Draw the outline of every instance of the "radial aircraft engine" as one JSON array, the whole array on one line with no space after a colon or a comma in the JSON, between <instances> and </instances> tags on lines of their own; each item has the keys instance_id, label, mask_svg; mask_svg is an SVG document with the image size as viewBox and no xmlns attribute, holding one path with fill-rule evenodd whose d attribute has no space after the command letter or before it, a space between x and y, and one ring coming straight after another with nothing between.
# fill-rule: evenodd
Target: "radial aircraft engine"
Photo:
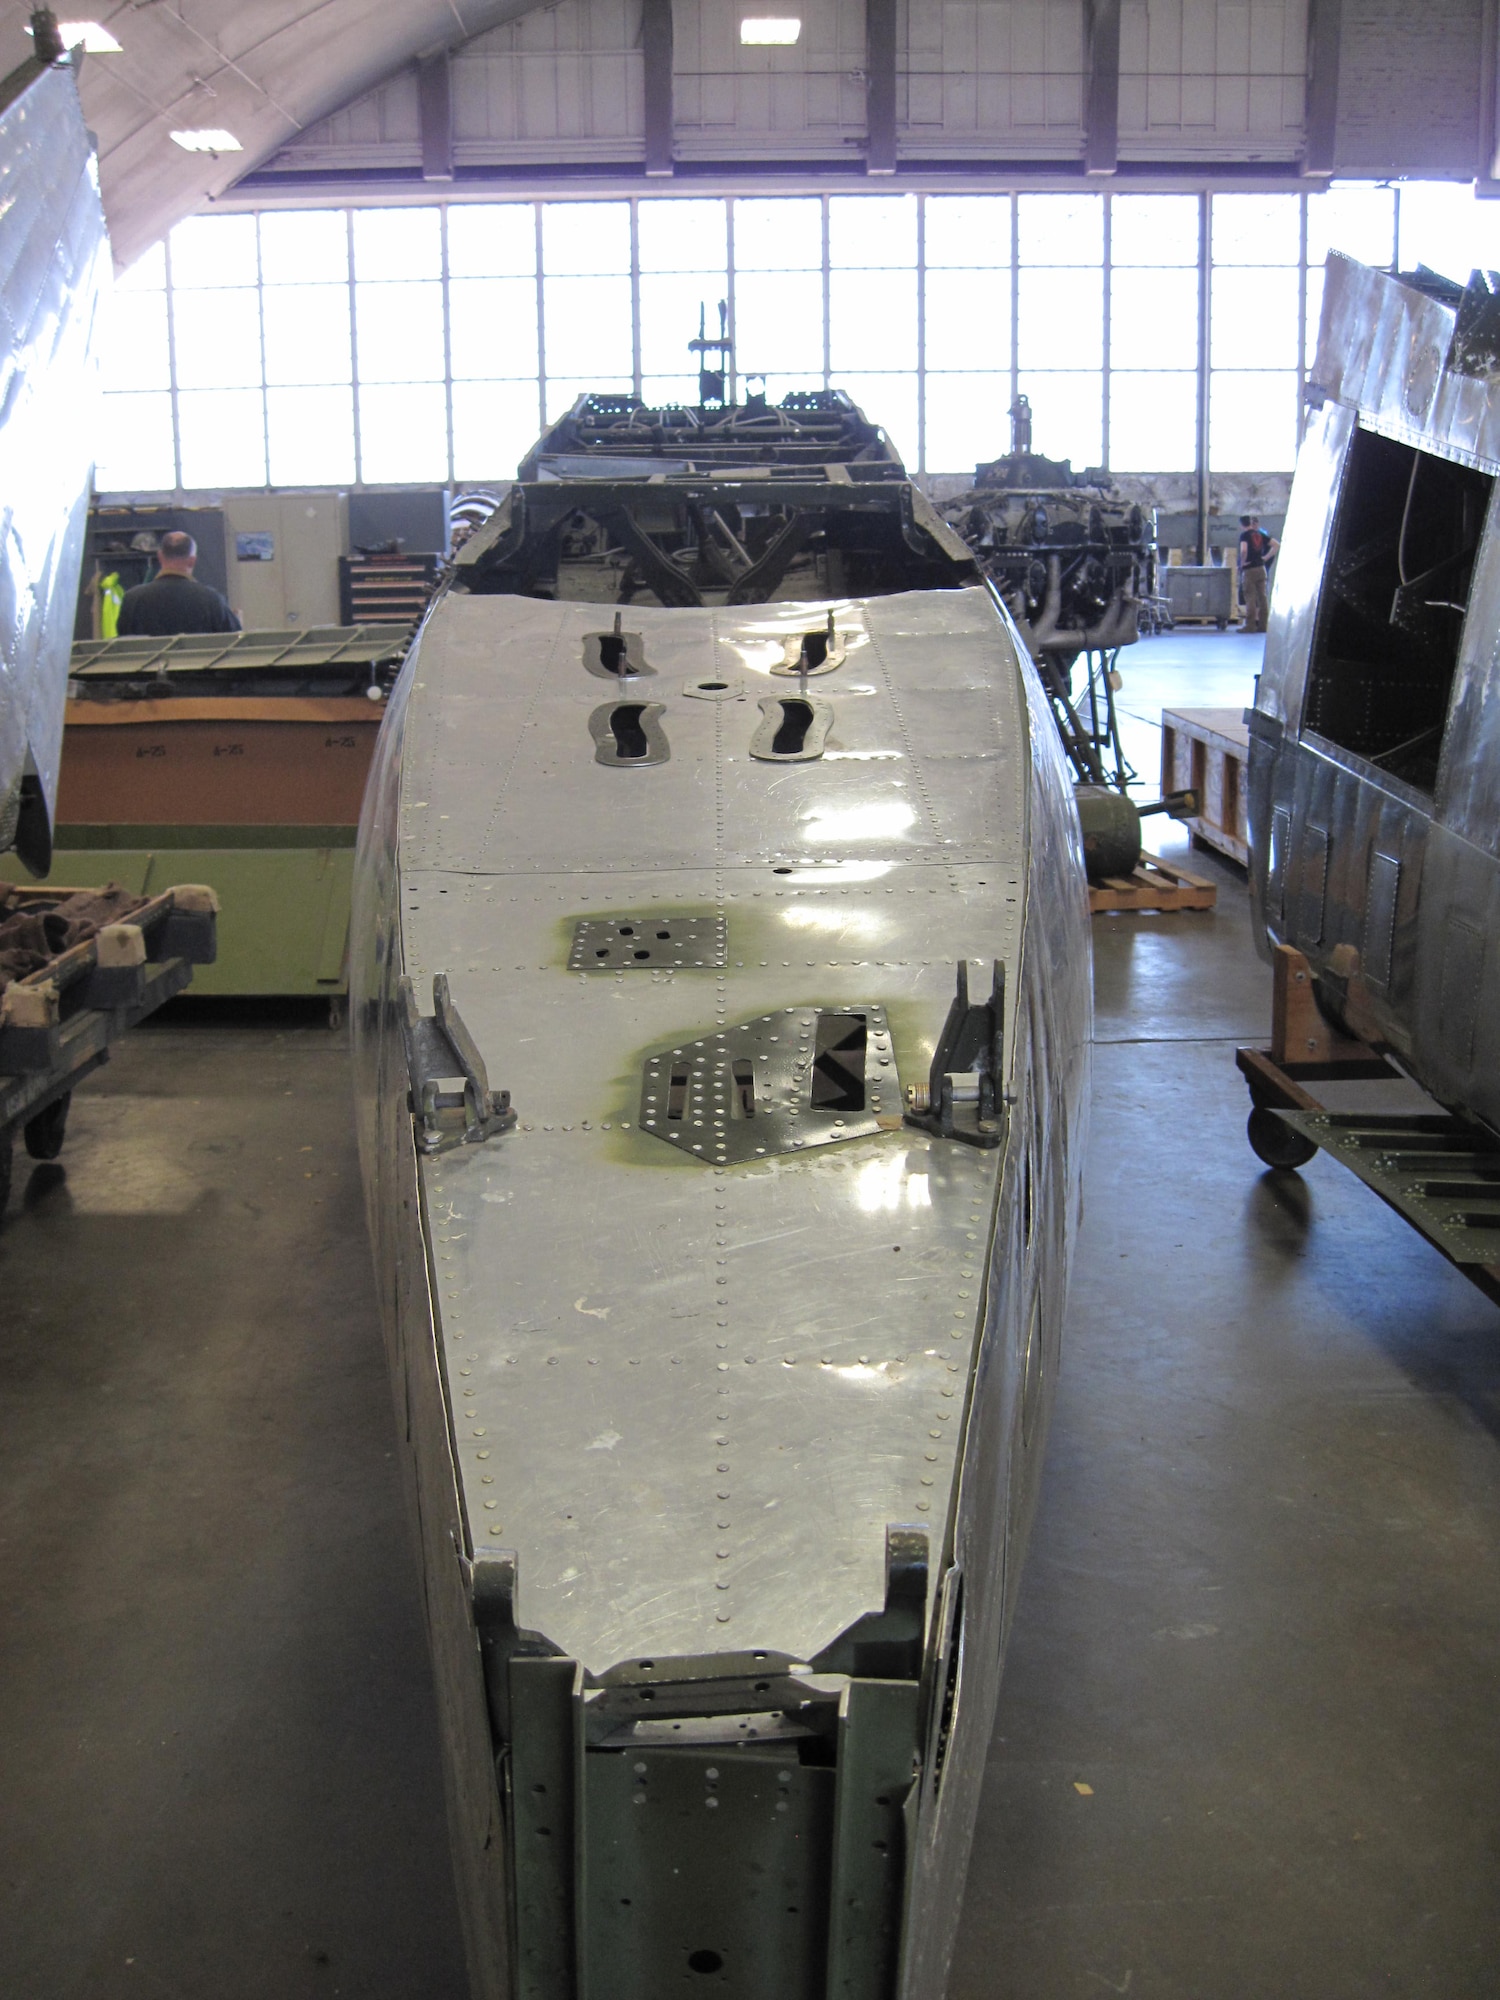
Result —
<instances>
[{"instance_id":1,"label":"radial aircraft engine","mask_svg":"<svg viewBox=\"0 0 1500 2000\"><path fill-rule=\"evenodd\" d=\"M1077 820L1048 704L1005 611L922 496L900 477L809 464L522 483L467 542L426 618L389 704L359 839L352 979L363 1170L407 1480L420 1534L458 1884L474 1993L486 2000L649 2000L702 1989L750 2000L935 2000L943 1992L1055 1376L1079 1181L1090 1017L1090 949Z\"/></svg>"},{"instance_id":2,"label":"radial aircraft engine","mask_svg":"<svg viewBox=\"0 0 1500 2000\"><path fill-rule=\"evenodd\" d=\"M1327 260L1320 339L1308 390L1314 409L1301 447L1283 537L1264 664L1248 721L1252 892L1262 950L1289 944L1307 957L1321 1007L1359 1039L1389 1050L1442 1103L1489 1128L1475 1142L1489 1155L1500 1127L1500 963L1493 941L1500 927L1500 684L1495 643L1500 621L1500 546L1494 494L1500 465L1500 277L1476 272L1466 289L1428 270L1391 276L1334 253Z\"/></svg>"}]
</instances>

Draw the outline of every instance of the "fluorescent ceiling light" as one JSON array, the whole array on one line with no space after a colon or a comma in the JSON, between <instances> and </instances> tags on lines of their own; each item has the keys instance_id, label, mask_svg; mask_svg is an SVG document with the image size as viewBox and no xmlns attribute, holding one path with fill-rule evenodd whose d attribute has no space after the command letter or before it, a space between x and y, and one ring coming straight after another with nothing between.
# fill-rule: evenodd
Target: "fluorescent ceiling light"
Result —
<instances>
[{"instance_id":1,"label":"fluorescent ceiling light","mask_svg":"<svg viewBox=\"0 0 1500 2000\"><path fill-rule=\"evenodd\" d=\"M784 46L795 44L799 40L802 23L800 17L745 17L740 22L740 40L743 45Z\"/></svg>"},{"instance_id":2,"label":"fluorescent ceiling light","mask_svg":"<svg viewBox=\"0 0 1500 2000\"><path fill-rule=\"evenodd\" d=\"M65 49L72 49L81 43L87 54L122 53L121 45L109 30L97 22L85 21L81 22L63 22L59 24L58 33ZM28 24L25 31L30 35L33 29Z\"/></svg>"},{"instance_id":3,"label":"fluorescent ceiling light","mask_svg":"<svg viewBox=\"0 0 1500 2000\"><path fill-rule=\"evenodd\" d=\"M241 143L232 133L222 129L209 129L175 130L170 135L173 141L185 150L215 154L244 150Z\"/></svg>"}]
</instances>

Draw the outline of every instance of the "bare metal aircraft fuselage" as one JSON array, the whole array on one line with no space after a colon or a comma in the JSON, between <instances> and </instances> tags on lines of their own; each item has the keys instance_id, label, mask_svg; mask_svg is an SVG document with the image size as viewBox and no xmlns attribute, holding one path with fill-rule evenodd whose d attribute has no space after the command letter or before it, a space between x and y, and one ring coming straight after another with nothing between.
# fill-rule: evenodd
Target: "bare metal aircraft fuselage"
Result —
<instances>
[{"instance_id":1,"label":"bare metal aircraft fuselage","mask_svg":"<svg viewBox=\"0 0 1500 2000\"><path fill-rule=\"evenodd\" d=\"M486 588L484 563L521 557L493 536L431 610L391 701L361 826L352 975L362 1150L389 1357L420 1528L456 1861L475 1994L545 2000L650 2000L699 1987L752 2000L932 2000L943 1991L1056 1368L1067 1263L1077 1215L1091 999L1088 924L1074 803L1046 699L1003 611L983 586L620 608ZM842 532L825 507L810 527L720 511L726 537L753 567L794 532L817 562ZM932 560L904 500L890 531ZM583 549L596 579L617 531Z\"/></svg>"}]
</instances>

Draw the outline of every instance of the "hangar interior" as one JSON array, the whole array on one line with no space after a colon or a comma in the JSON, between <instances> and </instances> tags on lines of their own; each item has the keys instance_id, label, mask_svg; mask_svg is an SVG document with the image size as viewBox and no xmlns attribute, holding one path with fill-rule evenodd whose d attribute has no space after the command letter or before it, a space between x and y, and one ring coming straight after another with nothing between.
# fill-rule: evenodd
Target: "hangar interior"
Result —
<instances>
[{"instance_id":1,"label":"hangar interior","mask_svg":"<svg viewBox=\"0 0 1500 2000\"><path fill-rule=\"evenodd\" d=\"M355 834L363 775L406 646L460 539L503 498L536 440L587 395L695 406L720 332L725 403L845 392L887 435L914 489L939 510L967 495L982 464L1033 450L1149 520L1155 616L1107 661L1119 756L1138 806L1164 793L1163 713L1238 717L1256 703L1266 637L1241 628L1241 516L1290 535L1293 469L1319 418L1319 332L1329 254L1460 288L1500 264L1500 13L1483 0L829 0L773 16L727 0L133 1L61 31L94 147L114 266L88 407L95 468L80 566L52 878L149 894L201 880L218 894L219 954L76 1090L61 1158L22 1157L0 1223L0 1513L8 1614L0 1641L0 1991L37 2000L140 1994L459 2000L469 1991L449 1860L423 1578L404 1516L351 1113L346 1007ZM1273 1008L1243 844L1162 816L1142 822L1150 852L1204 887L1197 906L1094 914L1092 1124L1050 1440L984 1780L949 1993L953 2000L1056 2000L1108 1991L1168 2000L1492 1996L1500 1931L1493 1678L1500 1619L1500 1381L1494 1301L1333 1158L1272 1172L1247 1147L1237 1047L1266 1042ZM242 770L157 765L166 664L126 729L91 728L83 672L108 676L119 602L177 530L282 678L230 688L257 701ZM44 18L12 5L0 22L5 70L41 49ZM319 657L317 686L276 663L351 627L368 643ZM1406 1078L1382 1099L1394 1115L1435 1108ZM333 779L313 740L360 760ZM870 1184L900 1230L902 1193ZM0 884L35 878L6 853Z\"/></svg>"}]
</instances>

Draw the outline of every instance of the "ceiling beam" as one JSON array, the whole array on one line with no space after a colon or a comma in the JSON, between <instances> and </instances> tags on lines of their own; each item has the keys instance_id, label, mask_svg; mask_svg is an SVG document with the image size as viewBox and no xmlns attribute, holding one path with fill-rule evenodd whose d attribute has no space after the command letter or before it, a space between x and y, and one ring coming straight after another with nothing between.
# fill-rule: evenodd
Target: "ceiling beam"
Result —
<instances>
[{"instance_id":1,"label":"ceiling beam","mask_svg":"<svg viewBox=\"0 0 1500 2000\"><path fill-rule=\"evenodd\" d=\"M1309 0L1304 140L1300 169L1305 177L1325 178L1333 174L1335 165L1342 21L1342 0Z\"/></svg>"},{"instance_id":2,"label":"ceiling beam","mask_svg":"<svg viewBox=\"0 0 1500 2000\"><path fill-rule=\"evenodd\" d=\"M670 177L674 170L673 60L674 54L672 0L643 0L642 25L642 44L644 75L644 147L646 175L654 177Z\"/></svg>"},{"instance_id":3,"label":"ceiling beam","mask_svg":"<svg viewBox=\"0 0 1500 2000\"><path fill-rule=\"evenodd\" d=\"M1119 157L1118 137L1120 69L1120 0L1087 0L1087 71L1085 91L1084 142L1084 170L1091 176L1111 176L1117 171Z\"/></svg>"},{"instance_id":4,"label":"ceiling beam","mask_svg":"<svg viewBox=\"0 0 1500 2000\"><path fill-rule=\"evenodd\" d=\"M450 52L445 49L420 59L418 65L418 105L423 180L431 182L451 182L454 176L454 135Z\"/></svg>"},{"instance_id":5,"label":"ceiling beam","mask_svg":"<svg viewBox=\"0 0 1500 2000\"><path fill-rule=\"evenodd\" d=\"M866 0L867 62L867 125L866 170L869 175L893 175L897 167L897 0Z\"/></svg>"}]
</instances>

